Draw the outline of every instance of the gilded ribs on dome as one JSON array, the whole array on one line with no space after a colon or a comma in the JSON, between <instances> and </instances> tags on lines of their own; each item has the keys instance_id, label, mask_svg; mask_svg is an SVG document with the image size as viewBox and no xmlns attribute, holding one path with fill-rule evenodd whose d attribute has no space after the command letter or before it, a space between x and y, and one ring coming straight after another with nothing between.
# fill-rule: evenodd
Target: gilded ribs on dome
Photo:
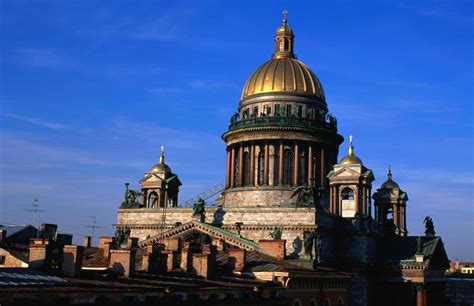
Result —
<instances>
[{"instance_id":1,"label":"gilded ribs on dome","mask_svg":"<svg viewBox=\"0 0 474 306\"><path fill-rule=\"evenodd\" d=\"M248 79L243 90L241 100L252 95L264 93L279 92L298 93L310 95L314 95L325 101L324 91L319 80L316 76L305 64L293 57L283 57L279 58L273 58L256 69Z\"/></svg>"}]
</instances>

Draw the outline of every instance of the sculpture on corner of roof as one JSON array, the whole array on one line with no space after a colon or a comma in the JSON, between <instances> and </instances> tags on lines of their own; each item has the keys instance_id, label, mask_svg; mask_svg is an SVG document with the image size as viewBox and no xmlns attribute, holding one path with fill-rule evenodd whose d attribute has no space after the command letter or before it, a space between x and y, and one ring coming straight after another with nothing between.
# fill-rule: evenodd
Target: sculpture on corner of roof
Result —
<instances>
[{"instance_id":1,"label":"sculpture on corner of roof","mask_svg":"<svg viewBox=\"0 0 474 306\"><path fill-rule=\"evenodd\" d=\"M138 197L142 195L142 192L135 190L129 189L129 183L124 183L125 185L124 201L122 201L120 208L130 209L131 208L139 208L140 204L137 200Z\"/></svg>"},{"instance_id":2,"label":"sculpture on corner of roof","mask_svg":"<svg viewBox=\"0 0 474 306\"><path fill-rule=\"evenodd\" d=\"M129 238L131 232L130 228L128 228L127 226L123 228L118 228L115 233L115 241L116 245L120 246L126 243L128 238Z\"/></svg>"},{"instance_id":3,"label":"sculpture on corner of roof","mask_svg":"<svg viewBox=\"0 0 474 306\"><path fill-rule=\"evenodd\" d=\"M197 216L196 215L200 216L204 216L205 212L205 208L204 210L205 205L205 201L201 198L199 198L193 205L193 216Z\"/></svg>"},{"instance_id":4,"label":"sculpture on corner of roof","mask_svg":"<svg viewBox=\"0 0 474 306\"><path fill-rule=\"evenodd\" d=\"M436 233L434 229L434 226L432 218L430 216L426 216L423 222L425 225L425 236L432 237L434 237Z\"/></svg>"},{"instance_id":5,"label":"sculpture on corner of roof","mask_svg":"<svg viewBox=\"0 0 474 306\"><path fill-rule=\"evenodd\" d=\"M306 230L305 230L303 234L304 240L304 245L305 257L310 257L308 258L313 259L313 247L315 238L315 234L314 231Z\"/></svg>"},{"instance_id":6,"label":"sculpture on corner of roof","mask_svg":"<svg viewBox=\"0 0 474 306\"><path fill-rule=\"evenodd\" d=\"M290 198L296 197L296 206L305 207L311 207L322 208L320 201L322 190L319 188L312 186L299 186L294 189L292 194Z\"/></svg>"},{"instance_id":7,"label":"sculpture on corner of roof","mask_svg":"<svg viewBox=\"0 0 474 306\"><path fill-rule=\"evenodd\" d=\"M268 234L275 240L280 240L282 236L282 230L283 229L276 227L273 231Z\"/></svg>"}]
</instances>

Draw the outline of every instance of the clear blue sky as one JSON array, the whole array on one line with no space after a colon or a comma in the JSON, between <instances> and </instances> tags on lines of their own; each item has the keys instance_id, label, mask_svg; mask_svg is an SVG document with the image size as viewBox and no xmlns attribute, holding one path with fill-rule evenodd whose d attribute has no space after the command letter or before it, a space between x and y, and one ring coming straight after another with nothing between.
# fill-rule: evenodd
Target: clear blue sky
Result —
<instances>
[{"instance_id":1,"label":"clear blue sky","mask_svg":"<svg viewBox=\"0 0 474 306\"><path fill-rule=\"evenodd\" d=\"M2 1L0 27L1 38L0 121L1 136L0 179L1 196L0 223L31 223L31 213L26 212L34 198L39 198L43 212L39 217L42 221L56 222L64 232L86 234L91 215L95 215L101 228L99 234L110 234L123 193L123 182L128 181L137 189L140 177L158 160L160 144L166 145L166 160L183 182L180 199L184 200L224 180L225 148L220 136L226 129L230 116L237 108L242 87L253 70L272 55L274 32L280 23L282 8L289 9L288 19L296 34L295 49L298 57L315 71L324 86L330 111L337 116L342 136L354 135L355 152L375 174L377 187L385 180L388 164L392 165L394 178L409 195L407 224L412 235L423 233L423 217L431 214L438 234L442 236L451 258L474 260L473 189L473 1L219 1ZM341 145L341 154L345 154L347 143Z\"/></svg>"}]
</instances>

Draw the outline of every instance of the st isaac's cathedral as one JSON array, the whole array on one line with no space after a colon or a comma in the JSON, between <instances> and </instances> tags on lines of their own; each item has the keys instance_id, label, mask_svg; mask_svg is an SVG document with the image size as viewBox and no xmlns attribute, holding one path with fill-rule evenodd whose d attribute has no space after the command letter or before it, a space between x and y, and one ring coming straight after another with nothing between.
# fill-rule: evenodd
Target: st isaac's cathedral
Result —
<instances>
[{"instance_id":1,"label":"st isaac's cathedral","mask_svg":"<svg viewBox=\"0 0 474 306\"><path fill-rule=\"evenodd\" d=\"M348 148L341 148L343 157L338 159L340 146L344 139L338 134L337 119L330 112L322 85L313 71L294 55L295 36L285 17L276 32L273 56L254 71L245 83L237 112L231 116L229 128L222 136L226 146L226 179L215 205L207 207L204 199L197 199L192 207L180 206L178 199L180 180L165 162L163 147L159 162L146 172L140 182L141 190L129 190L127 183L124 202L118 211L116 228L119 235L139 238L138 247L144 249L156 246L162 254L166 254L166 269L190 271L205 263L207 278L217 272L219 257L234 258L234 273L264 281L276 282L287 289L287 295L292 301L291 305L442 305L444 273L449 264L441 238L435 235L431 219L427 217L425 236L415 237L409 235L406 217L409 210L408 196L394 180L390 168L385 182L380 186L371 186L375 175L357 154L351 136ZM272 258L272 264L259 265L254 256Z\"/></svg>"}]
</instances>

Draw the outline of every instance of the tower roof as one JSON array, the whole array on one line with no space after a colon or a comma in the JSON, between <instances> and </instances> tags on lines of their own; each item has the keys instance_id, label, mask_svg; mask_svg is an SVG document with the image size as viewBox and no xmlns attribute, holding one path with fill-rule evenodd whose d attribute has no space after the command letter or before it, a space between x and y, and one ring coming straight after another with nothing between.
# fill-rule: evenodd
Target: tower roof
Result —
<instances>
[{"instance_id":1,"label":"tower roof","mask_svg":"<svg viewBox=\"0 0 474 306\"><path fill-rule=\"evenodd\" d=\"M171 169L164 161L164 146L161 146L160 151L160 158L158 163L154 165L148 173L172 173Z\"/></svg>"},{"instance_id":2,"label":"tower roof","mask_svg":"<svg viewBox=\"0 0 474 306\"><path fill-rule=\"evenodd\" d=\"M386 181L382 184L380 188L387 189L391 189L398 188L398 189L400 188L398 184L394 181L392 179L391 167L389 165L389 168L387 176L388 177Z\"/></svg>"},{"instance_id":3,"label":"tower roof","mask_svg":"<svg viewBox=\"0 0 474 306\"><path fill-rule=\"evenodd\" d=\"M352 136L350 136L350 142L348 151L348 155L342 158L339 164L344 165L356 164L363 165L362 160L358 157L354 155L354 149L352 141Z\"/></svg>"}]
</instances>

